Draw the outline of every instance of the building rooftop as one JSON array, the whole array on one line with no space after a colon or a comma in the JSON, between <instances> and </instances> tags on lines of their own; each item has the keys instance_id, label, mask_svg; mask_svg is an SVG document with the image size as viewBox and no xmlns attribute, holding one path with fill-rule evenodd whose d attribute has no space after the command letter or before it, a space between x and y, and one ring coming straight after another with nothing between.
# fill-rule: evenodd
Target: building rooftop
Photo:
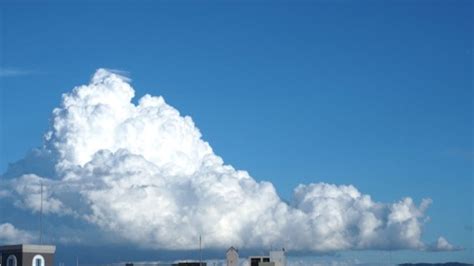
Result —
<instances>
[{"instance_id":1,"label":"building rooftop","mask_svg":"<svg viewBox=\"0 0 474 266\"><path fill-rule=\"evenodd\" d=\"M55 253L56 247L52 245L44 245L24 244L20 244L16 245L10 245L0 246L0 251L19 250L20 250L24 253L47 253L51 254Z\"/></svg>"}]
</instances>

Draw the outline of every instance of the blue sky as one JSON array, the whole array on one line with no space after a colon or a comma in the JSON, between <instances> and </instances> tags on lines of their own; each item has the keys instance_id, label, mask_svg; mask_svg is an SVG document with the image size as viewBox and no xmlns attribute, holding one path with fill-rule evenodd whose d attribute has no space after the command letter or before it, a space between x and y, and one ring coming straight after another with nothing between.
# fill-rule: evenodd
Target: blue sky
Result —
<instances>
[{"instance_id":1,"label":"blue sky","mask_svg":"<svg viewBox=\"0 0 474 266\"><path fill-rule=\"evenodd\" d=\"M434 201L428 210L429 222L425 225L423 239L431 243L441 234L452 243L467 248L463 251L439 253L417 252L406 256L421 260L448 260L473 261L473 135L472 39L473 33L472 2L468 1L362 1L354 2L346 1L254 2L161 2L119 3L104 1L98 3L86 2L5 1L0 4L1 22L1 149L0 172L5 172L8 164L21 159L27 151L40 145L53 108L59 105L61 94L80 84L84 84L96 69L102 67L127 71L139 98L146 93L162 96L182 113L191 116L216 153L237 169L246 169L256 180L271 180L282 198L291 201L292 191L299 183L323 182L353 185L377 201L392 202L409 195L417 202L429 197Z\"/></svg>"}]
</instances>

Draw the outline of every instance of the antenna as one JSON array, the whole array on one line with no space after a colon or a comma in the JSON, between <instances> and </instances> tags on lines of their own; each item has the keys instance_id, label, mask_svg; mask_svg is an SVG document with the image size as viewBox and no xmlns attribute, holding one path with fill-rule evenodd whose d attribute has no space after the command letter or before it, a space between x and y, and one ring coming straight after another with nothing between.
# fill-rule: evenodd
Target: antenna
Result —
<instances>
[{"instance_id":1,"label":"antenna","mask_svg":"<svg viewBox=\"0 0 474 266\"><path fill-rule=\"evenodd\" d=\"M43 231L42 233L43 227L42 221L43 209L43 184L41 181L40 186L40 195L41 193L40 200L40 244L43 244L42 237Z\"/></svg>"},{"instance_id":2,"label":"antenna","mask_svg":"<svg viewBox=\"0 0 474 266\"><path fill-rule=\"evenodd\" d=\"M202 266L202 244L201 233L199 236L199 242L200 258L200 266Z\"/></svg>"}]
</instances>

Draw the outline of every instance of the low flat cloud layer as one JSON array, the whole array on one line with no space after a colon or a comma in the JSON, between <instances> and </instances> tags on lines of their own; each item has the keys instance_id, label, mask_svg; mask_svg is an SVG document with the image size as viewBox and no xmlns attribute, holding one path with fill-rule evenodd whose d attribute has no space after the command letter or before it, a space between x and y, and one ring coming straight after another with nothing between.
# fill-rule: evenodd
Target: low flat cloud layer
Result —
<instances>
[{"instance_id":1,"label":"low flat cloud layer","mask_svg":"<svg viewBox=\"0 0 474 266\"><path fill-rule=\"evenodd\" d=\"M11 165L4 175L6 179L0 190L0 197L15 207L31 213L38 212L40 207L40 185L44 186L44 214L53 216L58 220L76 220L94 227L106 235L112 235L110 241L124 242L152 248L181 250L197 248L197 240L200 234L205 236L204 247L209 248L224 248L231 245L243 248L261 248L279 244L290 250L325 252L352 249L427 249L421 238L426 209L431 202L428 198L417 204L409 197L393 203L377 202L351 185L337 185L322 183L302 184L295 188L293 201L288 204L281 200L271 182L257 182L245 171L235 169L214 153L211 147L202 137L191 117L182 115L161 97L145 95L135 104L131 102L135 92L128 79L113 71L98 69L88 85L80 86L63 95L61 106L53 110L50 129L45 135L43 146L30 152L23 160ZM438 241L438 248L453 247L448 242ZM5 231L12 232L8 224L3 226ZM70 235L76 239L82 236Z\"/></svg>"}]
</instances>

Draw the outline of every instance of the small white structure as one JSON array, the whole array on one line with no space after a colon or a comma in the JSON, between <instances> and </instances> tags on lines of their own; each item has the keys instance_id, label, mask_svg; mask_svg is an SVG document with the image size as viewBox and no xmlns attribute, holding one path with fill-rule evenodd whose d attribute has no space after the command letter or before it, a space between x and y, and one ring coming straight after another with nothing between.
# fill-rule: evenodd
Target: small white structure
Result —
<instances>
[{"instance_id":1,"label":"small white structure","mask_svg":"<svg viewBox=\"0 0 474 266\"><path fill-rule=\"evenodd\" d=\"M227 250L226 254L227 266L238 266L239 264L239 259L238 250L233 247L231 247Z\"/></svg>"},{"instance_id":2,"label":"small white structure","mask_svg":"<svg viewBox=\"0 0 474 266\"><path fill-rule=\"evenodd\" d=\"M271 251L269 252L269 256L250 256L249 259L249 265L252 266L287 266L286 253L284 249L280 250L282 251Z\"/></svg>"},{"instance_id":3,"label":"small white structure","mask_svg":"<svg viewBox=\"0 0 474 266\"><path fill-rule=\"evenodd\" d=\"M275 263L275 266L286 266L287 264L285 250L283 249L280 251L270 251L270 261Z\"/></svg>"},{"instance_id":4,"label":"small white structure","mask_svg":"<svg viewBox=\"0 0 474 266\"><path fill-rule=\"evenodd\" d=\"M268 256L250 256L249 259L249 265L252 266L259 266L263 265L265 266L269 265L273 265L270 262L270 257ZM266 264L268 265L265 265Z\"/></svg>"}]
</instances>

